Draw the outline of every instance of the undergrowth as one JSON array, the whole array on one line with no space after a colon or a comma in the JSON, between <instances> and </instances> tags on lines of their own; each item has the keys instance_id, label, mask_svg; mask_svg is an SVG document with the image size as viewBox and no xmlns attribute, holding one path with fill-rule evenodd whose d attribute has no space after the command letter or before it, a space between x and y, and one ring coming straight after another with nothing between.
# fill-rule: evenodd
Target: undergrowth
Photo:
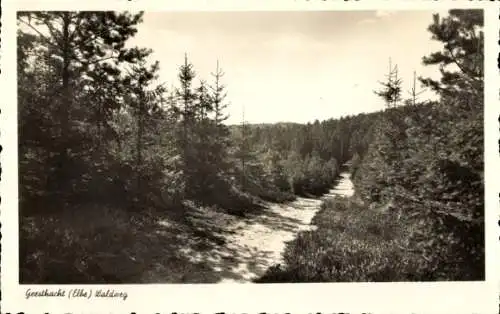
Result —
<instances>
[{"instance_id":1,"label":"undergrowth","mask_svg":"<svg viewBox=\"0 0 500 314\"><path fill-rule=\"evenodd\" d=\"M218 278L211 278L209 266L190 261L187 257L179 253L181 249L191 245L205 246L208 250L211 246L221 244L222 240L214 235L214 230L201 230L188 221L189 214L182 212L186 209L173 209L167 214L158 212L146 211L135 213L118 208L94 206L68 210L51 215L34 215L27 217L21 217L20 242L20 283L24 284L127 283L160 282L182 283L187 282L216 282ZM169 222L169 227L157 224L162 218ZM178 238L182 233L186 238Z\"/></svg>"},{"instance_id":2,"label":"undergrowth","mask_svg":"<svg viewBox=\"0 0 500 314\"><path fill-rule=\"evenodd\" d=\"M363 204L343 198L328 199L323 203L320 210L314 218L312 223L317 226L317 230L301 232L296 239L288 244L284 254L284 265L274 265L260 278L255 281L261 283L312 282L375 282L417 280L436 280L429 270L424 259L408 247L408 233L406 229L408 222L401 221L395 215L366 208Z\"/></svg>"}]
</instances>

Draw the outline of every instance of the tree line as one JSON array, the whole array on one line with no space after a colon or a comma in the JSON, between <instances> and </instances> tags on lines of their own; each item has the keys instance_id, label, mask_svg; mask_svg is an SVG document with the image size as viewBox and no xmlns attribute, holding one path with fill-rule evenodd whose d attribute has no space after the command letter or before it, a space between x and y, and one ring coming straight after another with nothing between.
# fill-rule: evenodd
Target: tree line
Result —
<instances>
[{"instance_id":1,"label":"tree line","mask_svg":"<svg viewBox=\"0 0 500 314\"><path fill-rule=\"evenodd\" d=\"M243 120L241 125L227 126L227 105L224 72L218 61L214 62L214 71L208 79L198 78L194 67L186 54L179 68L177 86L169 89L159 82L159 62L147 62L152 50L126 46L127 41L137 33L137 26L142 20L142 14L107 12L19 12L18 17L18 56L20 196L22 213L37 213L39 208L58 210L85 202L126 206L132 210L149 206L175 208L187 200L223 206L235 212L250 208L257 199L280 201L293 199L296 194L321 194L331 185L338 172L339 165L350 158L350 132L356 128L353 117L307 124L252 125Z\"/></svg>"}]
</instances>

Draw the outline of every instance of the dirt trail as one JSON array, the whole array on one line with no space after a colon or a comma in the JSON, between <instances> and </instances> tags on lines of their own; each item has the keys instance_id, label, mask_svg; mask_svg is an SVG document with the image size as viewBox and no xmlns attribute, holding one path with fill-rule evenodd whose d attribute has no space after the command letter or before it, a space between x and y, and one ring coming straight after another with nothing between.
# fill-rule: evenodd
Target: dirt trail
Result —
<instances>
[{"instance_id":1,"label":"dirt trail","mask_svg":"<svg viewBox=\"0 0 500 314\"><path fill-rule=\"evenodd\" d=\"M260 276L271 266L282 262L282 256L287 242L293 240L299 231L312 229L311 221L320 207L322 199L338 196L350 196L355 192L349 173L343 172L334 188L322 197L317 199L299 197L295 201L285 204L267 203L265 209L257 215L247 218L239 218L219 212L215 212L208 210L200 210L193 218L193 223L199 225L201 229L208 228L216 231L214 236L222 240L220 244L199 250L200 244L184 246L180 251L191 263L195 263L204 267L204 278L210 278L211 282L229 283L234 282L247 283ZM183 242L189 242L189 239L178 239Z\"/></svg>"}]
</instances>

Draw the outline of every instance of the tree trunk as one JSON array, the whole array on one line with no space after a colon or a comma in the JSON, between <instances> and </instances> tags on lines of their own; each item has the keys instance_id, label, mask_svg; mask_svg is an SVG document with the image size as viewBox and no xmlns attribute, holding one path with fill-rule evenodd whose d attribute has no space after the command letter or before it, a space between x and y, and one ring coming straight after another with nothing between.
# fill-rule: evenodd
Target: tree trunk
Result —
<instances>
[{"instance_id":1,"label":"tree trunk","mask_svg":"<svg viewBox=\"0 0 500 314\"><path fill-rule=\"evenodd\" d=\"M62 20L63 22L63 36L61 45L63 61L62 74L62 93L63 93L59 108L59 118L60 120L58 148L59 152L58 165L58 173L56 176L58 191L65 198L70 190L71 185L69 181L70 177L69 174L68 163L69 159L68 152L68 146L69 142L68 138L70 134L69 124L70 118L70 111L72 104L72 97L70 87L70 75L71 48L69 34L69 28L71 20L69 12L64 12Z\"/></svg>"}]
</instances>

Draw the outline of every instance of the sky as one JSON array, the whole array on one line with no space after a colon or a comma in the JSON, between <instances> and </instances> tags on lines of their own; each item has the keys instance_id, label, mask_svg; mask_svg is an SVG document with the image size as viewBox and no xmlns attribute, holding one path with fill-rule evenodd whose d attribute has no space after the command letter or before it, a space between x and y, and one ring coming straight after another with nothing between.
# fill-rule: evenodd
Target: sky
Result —
<instances>
[{"instance_id":1,"label":"sky","mask_svg":"<svg viewBox=\"0 0 500 314\"><path fill-rule=\"evenodd\" d=\"M145 13L144 20L130 44L153 49L151 59L160 61L160 81L165 82L167 87L178 85L177 73L186 53L197 74L197 79L211 80L210 73L216 70L217 59L225 73L223 82L227 87L229 124L240 123L244 109L245 120L251 123L294 122L303 123L384 109L384 103L373 91L378 89L389 68L389 60L398 65L399 75L402 79L405 98L413 82L413 71L422 76L440 77L437 67L422 65L422 57L441 48L439 42L433 41L427 27L432 21L432 11L353 11L265 12L161 12ZM421 100L436 96L429 91L420 96Z\"/></svg>"}]
</instances>

